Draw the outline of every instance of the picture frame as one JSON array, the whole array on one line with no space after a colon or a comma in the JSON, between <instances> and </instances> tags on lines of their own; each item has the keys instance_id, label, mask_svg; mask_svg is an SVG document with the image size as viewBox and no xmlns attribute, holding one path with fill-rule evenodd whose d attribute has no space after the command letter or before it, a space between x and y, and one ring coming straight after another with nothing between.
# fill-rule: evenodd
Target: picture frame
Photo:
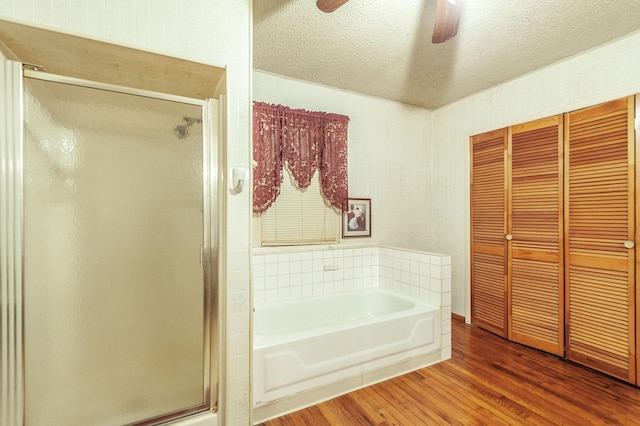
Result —
<instances>
[{"instance_id":1,"label":"picture frame","mask_svg":"<svg viewBox=\"0 0 640 426\"><path fill-rule=\"evenodd\" d=\"M359 237L371 237L371 198L348 198L348 210L342 213L342 238Z\"/></svg>"}]
</instances>

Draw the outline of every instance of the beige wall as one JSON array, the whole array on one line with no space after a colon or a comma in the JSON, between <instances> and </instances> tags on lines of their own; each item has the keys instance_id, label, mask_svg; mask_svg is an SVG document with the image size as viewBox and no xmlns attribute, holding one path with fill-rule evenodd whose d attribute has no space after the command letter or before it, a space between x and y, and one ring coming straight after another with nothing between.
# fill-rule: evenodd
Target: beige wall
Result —
<instances>
[{"instance_id":1,"label":"beige wall","mask_svg":"<svg viewBox=\"0 0 640 426\"><path fill-rule=\"evenodd\" d=\"M430 138L431 130L430 112L424 109L291 79L254 70L253 87L254 100L314 111L321 111L346 115L350 118L348 130L348 154L349 194L354 198L372 198L372 238L357 241L364 243L379 242L387 246L428 251L430 247L430 240L426 230L430 221L430 193L429 178L431 166Z\"/></svg>"},{"instance_id":2,"label":"beige wall","mask_svg":"<svg viewBox=\"0 0 640 426\"><path fill-rule=\"evenodd\" d=\"M424 110L256 71L254 75L254 99L299 108L322 110L349 115L349 182L351 195L372 198L373 222L373 239L387 245L448 254L452 256L452 312L468 316L470 284L469 279L469 136L483 132L579 108L640 92L640 34L635 34L562 62L547 67L433 111Z\"/></svg>"},{"instance_id":3,"label":"beige wall","mask_svg":"<svg viewBox=\"0 0 640 426\"><path fill-rule=\"evenodd\" d=\"M433 111L434 134L433 149L433 185L432 220L429 234L432 242L431 251L450 254L452 259L453 313L470 316L469 305L470 284L469 245L470 217L469 210L470 197L469 174L469 137L476 134L527 121L577 109L609 100L640 92L640 32L565 61L553 65Z\"/></svg>"},{"instance_id":4,"label":"beige wall","mask_svg":"<svg viewBox=\"0 0 640 426\"><path fill-rule=\"evenodd\" d=\"M249 115L251 54L250 49L251 19L250 0L193 0L189 1L171 0L135 1L88 0L80 2L73 0L0 0L0 19L10 19L74 34L214 65L227 67L227 97L230 114L228 118L226 164L248 166L250 149ZM249 194L245 192L236 196L229 196L221 206L228 219L226 224L227 244L219 248L226 254L227 283L227 321L226 383L227 389L223 409L228 425L249 425L250 411L249 386L249 275Z\"/></svg>"}]
</instances>

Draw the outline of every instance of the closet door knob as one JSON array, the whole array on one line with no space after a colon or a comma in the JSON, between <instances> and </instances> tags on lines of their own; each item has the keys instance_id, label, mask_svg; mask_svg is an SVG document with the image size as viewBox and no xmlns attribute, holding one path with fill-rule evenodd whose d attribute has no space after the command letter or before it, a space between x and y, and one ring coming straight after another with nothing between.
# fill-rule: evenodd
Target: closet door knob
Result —
<instances>
[{"instance_id":1,"label":"closet door knob","mask_svg":"<svg viewBox=\"0 0 640 426\"><path fill-rule=\"evenodd\" d=\"M624 246L629 249L634 248L635 244L633 241L628 240L624 242Z\"/></svg>"},{"instance_id":2,"label":"closet door knob","mask_svg":"<svg viewBox=\"0 0 640 426\"><path fill-rule=\"evenodd\" d=\"M514 237L510 234L506 234L505 238L507 239L505 240L511 241L513 238Z\"/></svg>"}]
</instances>

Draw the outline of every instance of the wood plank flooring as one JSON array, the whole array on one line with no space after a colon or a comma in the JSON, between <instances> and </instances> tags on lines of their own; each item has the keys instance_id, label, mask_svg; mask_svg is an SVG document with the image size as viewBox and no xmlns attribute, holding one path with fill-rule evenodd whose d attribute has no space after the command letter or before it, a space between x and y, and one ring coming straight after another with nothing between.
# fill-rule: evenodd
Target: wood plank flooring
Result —
<instances>
[{"instance_id":1,"label":"wood plank flooring","mask_svg":"<svg viewBox=\"0 0 640 426\"><path fill-rule=\"evenodd\" d=\"M452 321L452 359L333 399L261 424L263 426L289 426L306 425L315 426L338 425L342 426L445 425L640 425L640 389L604 375L571 363L552 355L505 340L483 330L459 321Z\"/></svg>"}]
</instances>

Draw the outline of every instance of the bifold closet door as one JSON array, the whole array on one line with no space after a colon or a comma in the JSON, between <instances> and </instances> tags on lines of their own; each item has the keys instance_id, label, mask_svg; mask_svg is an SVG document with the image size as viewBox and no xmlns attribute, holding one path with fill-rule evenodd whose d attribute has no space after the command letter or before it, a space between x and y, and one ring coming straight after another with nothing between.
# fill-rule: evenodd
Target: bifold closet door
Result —
<instances>
[{"instance_id":1,"label":"bifold closet door","mask_svg":"<svg viewBox=\"0 0 640 426\"><path fill-rule=\"evenodd\" d=\"M638 312L637 307L640 306L640 285L636 284L635 289L635 296L636 318L635 328L636 338L636 385L640 384L640 312ZM634 120L635 126L635 147L636 169L635 181L640 183L640 149L638 148L640 145L640 116ZM640 189L640 184L635 185L636 201L636 210L635 219L636 217L635 229L636 235L640 235L640 201L637 194ZM640 111L640 94L635 96L635 109L634 114L637 115ZM637 278L640 267L640 258L635 257L636 265L635 270Z\"/></svg>"},{"instance_id":2,"label":"bifold closet door","mask_svg":"<svg viewBox=\"0 0 640 426\"><path fill-rule=\"evenodd\" d=\"M474 324L507 338L507 303L506 270L506 222L507 202L505 188L506 164L507 128L471 137L471 201L471 320Z\"/></svg>"},{"instance_id":3,"label":"bifold closet door","mask_svg":"<svg viewBox=\"0 0 640 426\"><path fill-rule=\"evenodd\" d=\"M567 345L566 354L569 359L635 384L635 331L634 290L635 286L634 221L635 208L634 191L635 160L633 131L634 109L633 96L567 114L565 130L565 248L565 258Z\"/></svg>"},{"instance_id":4,"label":"bifold closet door","mask_svg":"<svg viewBox=\"0 0 640 426\"><path fill-rule=\"evenodd\" d=\"M508 339L559 355L564 355L563 259L563 116L559 115L511 127L510 135L507 188L509 204L507 225L508 229L508 298L509 304Z\"/></svg>"}]
</instances>

